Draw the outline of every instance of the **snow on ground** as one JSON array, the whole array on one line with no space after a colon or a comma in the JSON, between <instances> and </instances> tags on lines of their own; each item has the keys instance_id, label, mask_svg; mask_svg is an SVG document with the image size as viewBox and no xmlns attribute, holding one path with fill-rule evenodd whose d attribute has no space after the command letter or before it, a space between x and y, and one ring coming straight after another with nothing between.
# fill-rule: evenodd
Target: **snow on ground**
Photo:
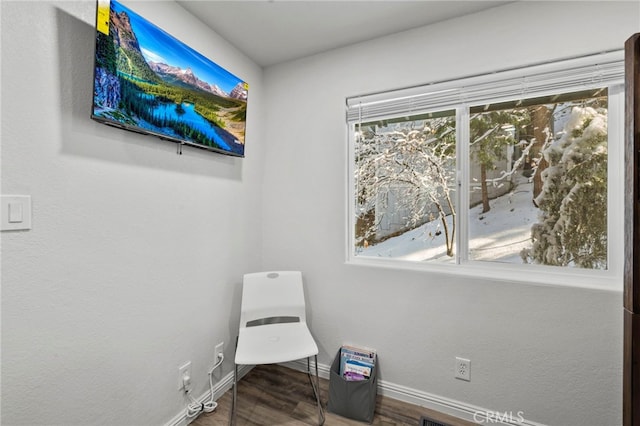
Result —
<instances>
[{"instance_id":1,"label":"snow on ground","mask_svg":"<svg viewBox=\"0 0 640 426\"><path fill-rule=\"evenodd\" d=\"M497 261L511 263L521 263L520 250L531 247L531 226L537 222L538 209L532 204L532 183L523 178L512 192L490 201L491 210L483 215L481 204L469 209L469 233L470 259L474 260ZM445 235L440 219L426 223L417 228L358 251L358 256L385 257L417 261L430 260L438 260L451 263L455 259L446 255ZM449 232L451 232L451 216L447 216ZM458 248L454 244L454 251Z\"/></svg>"}]
</instances>

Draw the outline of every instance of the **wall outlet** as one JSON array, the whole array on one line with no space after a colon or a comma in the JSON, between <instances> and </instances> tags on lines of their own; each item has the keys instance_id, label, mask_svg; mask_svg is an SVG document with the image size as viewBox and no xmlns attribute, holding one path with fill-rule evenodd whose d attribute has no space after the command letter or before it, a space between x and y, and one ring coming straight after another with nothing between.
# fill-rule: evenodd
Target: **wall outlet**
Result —
<instances>
[{"instance_id":1,"label":"wall outlet","mask_svg":"<svg viewBox=\"0 0 640 426\"><path fill-rule=\"evenodd\" d=\"M218 363L222 356L223 356L224 346L224 342L219 342L215 347L214 353L215 359L215 363Z\"/></svg>"},{"instance_id":2,"label":"wall outlet","mask_svg":"<svg viewBox=\"0 0 640 426\"><path fill-rule=\"evenodd\" d=\"M470 360L458 357L456 357L455 362L455 367L454 374L455 378L467 381L470 381Z\"/></svg>"},{"instance_id":3,"label":"wall outlet","mask_svg":"<svg viewBox=\"0 0 640 426\"><path fill-rule=\"evenodd\" d=\"M190 387L191 381L191 362L187 361L186 363L179 367L178 386L178 390L186 390ZM184 388L186 384L187 388Z\"/></svg>"}]
</instances>

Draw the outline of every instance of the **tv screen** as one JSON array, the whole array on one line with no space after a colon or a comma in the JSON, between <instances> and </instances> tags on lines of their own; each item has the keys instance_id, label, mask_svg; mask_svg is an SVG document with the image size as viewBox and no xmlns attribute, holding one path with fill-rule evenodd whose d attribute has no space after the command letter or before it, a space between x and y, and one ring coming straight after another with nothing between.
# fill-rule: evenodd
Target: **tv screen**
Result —
<instances>
[{"instance_id":1,"label":"tv screen","mask_svg":"<svg viewBox=\"0 0 640 426\"><path fill-rule=\"evenodd\" d=\"M133 131L153 135L182 144L186 144L233 156L244 157L247 100L248 96L248 84L115 0L98 0L97 7L93 107L91 117L100 122Z\"/></svg>"}]
</instances>

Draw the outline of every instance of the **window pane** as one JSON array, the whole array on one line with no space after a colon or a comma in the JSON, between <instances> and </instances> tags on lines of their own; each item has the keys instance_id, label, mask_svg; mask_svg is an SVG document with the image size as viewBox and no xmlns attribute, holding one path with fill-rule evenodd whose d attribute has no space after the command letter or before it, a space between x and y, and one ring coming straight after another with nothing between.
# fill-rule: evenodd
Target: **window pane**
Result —
<instances>
[{"instance_id":1,"label":"window pane","mask_svg":"<svg viewBox=\"0 0 640 426\"><path fill-rule=\"evenodd\" d=\"M496 105L484 105L472 108L470 112L470 159L469 216L469 259L513 263L526 263L599 269L607 269L607 89L584 91Z\"/></svg>"},{"instance_id":2,"label":"window pane","mask_svg":"<svg viewBox=\"0 0 640 426\"><path fill-rule=\"evenodd\" d=\"M455 177L456 173L455 126L455 111L448 111L356 125L355 160L355 255L405 259L418 261L440 259L447 262L454 261L455 221Z\"/></svg>"}]
</instances>

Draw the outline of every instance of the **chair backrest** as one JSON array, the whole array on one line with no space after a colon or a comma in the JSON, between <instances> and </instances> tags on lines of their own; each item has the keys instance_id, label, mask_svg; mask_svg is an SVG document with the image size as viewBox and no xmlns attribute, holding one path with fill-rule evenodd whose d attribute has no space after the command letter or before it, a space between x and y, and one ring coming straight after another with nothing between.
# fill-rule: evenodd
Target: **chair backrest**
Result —
<instances>
[{"instance_id":1,"label":"chair backrest","mask_svg":"<svg viewBox=\"0 0 640 426\"><path fill-rule=\"evenodd\" d=\"M249 323L272 318L288 318L297 317L300 322L306 322L305 303L301 271L275 271L273 272L266 272L252 273L244 275L241 306L240 327L244 328Z\"/></svg>"}]
</instances>

